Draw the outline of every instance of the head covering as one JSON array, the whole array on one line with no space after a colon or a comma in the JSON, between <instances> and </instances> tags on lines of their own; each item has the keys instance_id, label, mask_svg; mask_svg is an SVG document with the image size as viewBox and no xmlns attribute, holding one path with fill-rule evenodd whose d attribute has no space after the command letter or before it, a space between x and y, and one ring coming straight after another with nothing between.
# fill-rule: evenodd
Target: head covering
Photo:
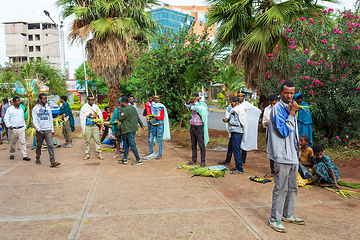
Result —
<instances>
[{"instance_id":1,"label":"head covering","mask_svg":"<svg viewBox=\"0 0 360 240\"><path fill-rule=\"evenodd\" d=\"M301 93L296 93L294 96L294 100L301 99L303 99L303 94Z\"/></svg>"},{"instance_id":2,"label":"head covering","mask_svg":"<svg viewBox=\"0 0 360 240\"><path fill-rule=\"evenodd\" d=\"M115 109L111 119L112 126L112 130L115 135L116 133L117 127L117 123L114 122L117 120L118 116L118 108L120 105L121 98L118 99L118 104L116 109Z\"/></svg>"}]
</instances>

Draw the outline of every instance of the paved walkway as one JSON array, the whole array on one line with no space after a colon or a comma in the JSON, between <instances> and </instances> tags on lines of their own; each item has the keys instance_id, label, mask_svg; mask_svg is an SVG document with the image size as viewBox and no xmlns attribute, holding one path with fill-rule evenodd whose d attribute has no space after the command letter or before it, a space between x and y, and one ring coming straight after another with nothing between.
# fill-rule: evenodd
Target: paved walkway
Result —
<instances>
[{"instance_id":1,"label":"paved walkway","mask_svg":"<svg viewBox=\"0 0 360 240\"><path fill-rule=\"evenodd\" d=\"M159 239L289 239L359 239L360 229L358 221L360 205L359 200L347 200L327 190L316 187L299 190L295 215L306 220L306 225L300 226L285 223L289 233L283 234L277 233L266 225L270 212L273 183L261 184L248 181L249 176L262 176L269 170L268 161L262 153L249 153L244 175L233 176L228 173L225 178L214 179L210 178L192 177L183 170L175 169L178 165L186 163L190 158L190 149L178 148L165 142L163 160L144 161L144 165L138 166L129 165L135 159L131 153L128 165L121 165L111 158L114 153L104 153L105 161L97 160L95 152L87 162L83 160L83 139L75 139L73 149L57 148L55 154L56 160L62 163L58 168L50 168L47 150L42 151L43 165L37 167L34 163L35 151L28 150L32 161L28 162L21 160L20 150L16 153L15 160L9 160L8 145L0 145L0 239ZM207 165L214 165L225 156L224 152L207 151ZM137 143L141 155L147 151L147 144L144 137L137 137ZM94 151L93 141L90 145Z\"/></svg>"}]
</instances>

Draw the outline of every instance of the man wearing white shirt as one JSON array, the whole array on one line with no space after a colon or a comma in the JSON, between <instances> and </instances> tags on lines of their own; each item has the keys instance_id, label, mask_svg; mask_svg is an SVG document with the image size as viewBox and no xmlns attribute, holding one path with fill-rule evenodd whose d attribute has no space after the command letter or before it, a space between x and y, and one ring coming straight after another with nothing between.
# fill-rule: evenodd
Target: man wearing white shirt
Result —
<instances>
[{"instance_id":1,"label":"man wearing white shirt","mask_svg":"<svg viewBox=\"0 0 360 240\"><path fill-rule=\"evenodd\" d=\"M17 95L13 99L13 105L8 108L5 115L4 120L6 127L8 128L10 149L10 159L13 160L14 158L16 142L19 142L20 148L21 151L23 156L23 160L28 161L32 160L27 155L26 149L25 128L24 112L20 106L20 99Z\"/></svg>"},{"instance_id":2,"label":"man wearing white shirt","mask_svg":"<svg viewBox=\"0 0 360 240\"><path fill-rule=\"evenodd\" d=\"M47 102L47 98L46 94L42 93L39 96L39 103L33 108L32 113L33 123L35 127L36 133L37 142L36 147L36 164L39 165L41 164L40 158L41 154L41 149L44 138L48 148L49 156L51 164L50 167L55 167L61 164L55 161L54 153L53 138L54 132L53 123L53 119L51 109Z\"/></svg>"}]
</instances>

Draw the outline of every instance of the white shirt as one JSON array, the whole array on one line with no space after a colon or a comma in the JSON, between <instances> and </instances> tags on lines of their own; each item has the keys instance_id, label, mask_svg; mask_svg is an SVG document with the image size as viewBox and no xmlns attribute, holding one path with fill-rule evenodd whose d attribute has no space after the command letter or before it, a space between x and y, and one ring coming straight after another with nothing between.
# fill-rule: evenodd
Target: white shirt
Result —
<instances>
[{"instance_id":1,"label":"white shirt","mask_svg":"<svg viewBox=\"0 0 360 240\"><path fill-rule=\"evenodd\" d=\"M24 114L23 110L20 106L17 108L12 105L6 111L5 118L4 116L4 121L5 125L9 128L11 126L15 128L20 127L24 127L25 125Z\"/></svg>"}]
</instances>

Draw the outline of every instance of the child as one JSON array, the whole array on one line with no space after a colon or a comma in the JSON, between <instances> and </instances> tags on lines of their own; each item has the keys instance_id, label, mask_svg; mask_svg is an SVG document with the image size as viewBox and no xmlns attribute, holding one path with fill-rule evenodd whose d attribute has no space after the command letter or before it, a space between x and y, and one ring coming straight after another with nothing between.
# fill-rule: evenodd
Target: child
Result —
<instances>
[{"instance_id":1,"label":"child","mask_svg":"<svg viewBox=\"0 0 360 240\"><path fill-rule=\"evenodd\" d=\"M270 113L272 109L278 102L278 96L274 94L270 94L272 95L269 95L269 106L266 107L264 111L262 122L263 127L266 128L266 134L270 118ZM275 174L274 167L274 161L270 159L270 165L271 173L264 176L264 178L267 178L274 177L274 172ZM267 138L267 133L266 135L266 140Z\"/></svg>"},{"instance_id":2,"label":"child","mask_svg":"<svg viewBox=\"0 0 360 240\"><path fill-rule=\"evenodd\" d=\"M314 155L313 150L310 146L309 148L308 145L310 141L310 137L307 135L302 135L304 136L300 136L299 141L300 139L300 158L299 162L304 166L308 168L313 175L314 173L313 169L309 169L312 165L312 159ZM298 180L298 186L303 186L307 184L313 183L315 180L315 178L311 179L303 179L299 173L297 178Z\"/></svg>"},{"instance_id":3,"label":"child","mask_svg":"<svg viewBox=\"0 0 360 240\"><path fill-rule=\"evenodd\" d=\"M339 169L337 167L329 157L325 155L323 155L323 149L321 145L315 145L314 144L313 149L315 155L312 159L312 166L315 172L316 181L317 180L321 182L320 186L332 186L332 185L338 189L340 189L340 187L337 182L340 177Z\"/></svg>"}]
</instances>

